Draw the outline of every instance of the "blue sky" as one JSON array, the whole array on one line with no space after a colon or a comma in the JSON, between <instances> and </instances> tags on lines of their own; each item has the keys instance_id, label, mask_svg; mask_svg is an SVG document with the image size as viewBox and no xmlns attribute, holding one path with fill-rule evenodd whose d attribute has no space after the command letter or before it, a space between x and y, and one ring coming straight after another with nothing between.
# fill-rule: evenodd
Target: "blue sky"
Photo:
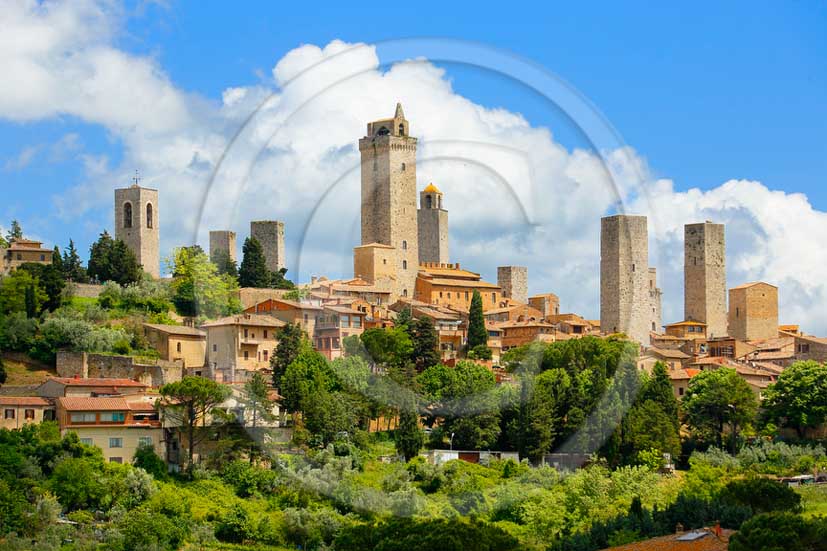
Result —
<instances>
[{"instance_id":1,"label":"blue sky","mask_svg":"<svg viewBox=\"0 0 827 551\"><path fill-rule=\"evenodd\" d=\"M648 3L537 6L425 1L360 13L353 3L245 2L241 7L223 2L128 2L122 10L116 0L91 0L35 5L33 0L18 0L0 15L22 31L5 44L0 36L0 65L30 58L50 70L54 90L38 90L37 72L20 70L0 96L0 175L7 195L0 207L0 225L19 217L28 233L64 247L71 235L83 253L101 230L111 224L111 189L126 184L135 167L160 187L168 202L186 200L185 188L203 185L198 166L210 163L211 140L224 141L243 114L226 112L250 107L257 93L281 93L273 67L289 57L314 59L330 41L374 44L380 64L391 57L386 41L422 37L442 37L479 43L508 52L556 74L589 99L605 116L633 150L633 161L645 164L659 208L647 214L664 218L653 245L666 294L665 318L680 316L679 224L704 216L726 221L731 234L730 267L732 284L758 278L784 284L782 310L791 322L804 318L808 305L827 299L826 275L795 264L795 260L821 246L805 239L827 232L827 30L827 4L819 2L656 5ZM478 67L435 61L446 73L434 76L425 69L407 81L405 75L374 81L388 85L387 106L364 110L365 97L337 104L338 110L360 112L358 121L338 113L337 123L353 125L326 145L337 153L322 159L331 166L354 159L354 145L364 121L386 115L405 90L392 83L428 83L424 92L459 109L472 105L486 111L481 115L446 113L460 124L481 124L493 142L542 143L543 162L558 167L555 143L569 152L562 175L577 180L584 166L573 150L591 146L574 123L542 95L509 78ZM560 253L587 248L589 255L568 266L532 262L537 255L523 235L510 246L503 225L483 229L457 208L475 175L423 166L419 178L434 177L447 187L454 250L489 278L494 267L485 245L495 239L535 273L532 291L569 290L572 308L594 316L596 231L599 214L572 204L572 232L584 227L583 240ZM406 111L416 129L439 136L439 124L419 91L408 100L419 112ZM313 166L276 176L312 190L322 179ZM164 252L188 238L162 208ZM318 249L319 271L346 272L349 252L336 256ZM273 216L285 216L295 229L287 204L272 185ZM76 58L95 56L101 51L125 58L116 63L85 64ZM529 126L514 133L501 114L521 115ZM173 96L173 105L139 105L144 91L152 103ZM244 101L228 106L226 90L237 89ZM90 83L78 93L70 68ZM242 212L235 228L242 232L250 213ZM827 331L827 313L812 322ZM288 249L296 247L296 232L288 232ZM108 101L113 95L126 97L127 106ZM421 55L413 41L406 55ZM751 184L725 185L729 180L749 180ZM297 165L274 162L279 171ZM827 264L809 256L812 267ZM97 89L99 74L110 75ZM549 129L550 139L535 129ZM177 119L165 127L163 117Z\"/></svg>"}]
</instances>

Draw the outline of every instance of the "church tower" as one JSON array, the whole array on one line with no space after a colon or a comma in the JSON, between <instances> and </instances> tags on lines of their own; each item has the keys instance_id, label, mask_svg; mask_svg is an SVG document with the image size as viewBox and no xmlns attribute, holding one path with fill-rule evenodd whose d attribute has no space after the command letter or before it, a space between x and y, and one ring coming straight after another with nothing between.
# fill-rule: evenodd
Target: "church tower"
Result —
<instances>
[{"instance_id":1,"label":"church tower","mask_svg":"<svg viewBox=\"0 0 827 551\"><path fill-rule=\"evenodd\" d=\"M412 297L419 265L416 186L416 157L417 139L410 136L409 122L405 119L401 104L397 104L394 117L368 123L366 136L358 141L361 158L361 246L377 243L395 248L396 281L394 291L397 296Z\"/></svg>"},{"instance_id":2,"label":"church tower","mask_svg":"<svg viewBox=\"0 0 827 551\"><path fill-rule=\"evenodd\" d=\"M419 263L449 263L448 230L448 212L443 207L443 193L431 182L420 194L420 206L417 212L419 257Z\"/></svg>"},{"instance_id":3,"label":"church tower","mask_svg":"<svg viewBox=\"0 0 827 551\"><path fill-rule=\"evenodd\" d=\"M136 176L133 186L115 190L115 238L123 241L136 256L138 263L142 265L143 269L156 279L160 277L159 228L159 213L158 190L140 187Z\"/></svg>"}]
</instances>

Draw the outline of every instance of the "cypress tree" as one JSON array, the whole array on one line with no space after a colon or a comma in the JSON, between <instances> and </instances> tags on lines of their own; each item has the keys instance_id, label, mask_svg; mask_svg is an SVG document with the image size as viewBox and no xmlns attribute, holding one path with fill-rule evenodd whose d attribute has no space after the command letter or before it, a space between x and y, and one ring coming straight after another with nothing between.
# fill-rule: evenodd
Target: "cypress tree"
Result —
<instances>
[{"instance_id":1,"label":"cypress tree","mask_svg":"<svg viewBox=\"0 0 827 551\"><path fill-rule=\"evenodd\" d=\"M245 241L243 247L243 257L238 276L240 287L247 287L262 288L269 287L272 279L270 272L267 268L262 246L258 240L252 237L248 237Z\"/></svg>"},{"instance_id":2,"label":"cypress tree","mask_svg":"<svg viewBox=\"0 0 827 551\"><path fill-rule=\"evenodd\" d=\"M403 401L405 402L400 408L399 425L395 432L395 446L398 453L404 456L405 461L409 461L413 458L417 456L424 443L424 435L419 426L419 414L417 410L415 401L412 397L408 397Z\"/></svg>"},{"instance_id":3,"label":"cypress tree","mask_svg":"<svg viewBox=\"0 0 827 551\"><path fill-rule=\"evenodd\" d=\"M105 229L96 242L91 245L88 266L88 274L98 282L102 283L112 279L111 274L112 272L110 262L112 249L114 244L113 240Z\"/></svg>"},{"instance_id":4,"label":"cypress tree","mask_svg":"<svg viewBox=\"0 0 827 551\"><path fill-rule=\"evenodd\" d=\"M411 337L413 342L413 357L418 369L423 370L438 364L441 358L438 348L438 336L432 320L426 316L412 322L413 330Z\"/></svg>"},{"instance_id":5,"label":"cypress tree","mask_svg":"<svg viewBox=\"0 0 827 551\"><path fill-rule=\"evenodd\" d=\"M25 306L26 314L27 318L34 318L37 314L37 306L35 294L35 290L34 285L28 285L25 290Z\"/></svg>"},{"instance_id":6,"label":"cypress tree","mask_svg":"<svg viewBox=\"0 0 827 551\"><path fill-rule=\"evenodd\" d=\"M488 335L485 326L483 311L482 298L479 292L475 290L472 297L469 313L468 338L468 349L471 350L480 345L487 346L487 339Z\"/></svg>"}]
</instances>

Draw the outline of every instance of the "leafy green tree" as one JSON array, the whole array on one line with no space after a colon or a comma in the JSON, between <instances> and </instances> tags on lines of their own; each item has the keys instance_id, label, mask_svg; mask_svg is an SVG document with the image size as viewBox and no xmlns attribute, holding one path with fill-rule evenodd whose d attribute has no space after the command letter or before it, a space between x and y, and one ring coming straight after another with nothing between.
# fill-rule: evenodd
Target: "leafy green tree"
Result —
<instances>
[{"instance_id":1,"label":"leafy green tree","mask_svg":"<svg viewBox=\"0 0 827 551\"><path fill-rule=\"evenodd\" d=\"M411 337L413 346L413 359L418 370L423 370L440 363L439 341L437 333L432 319L424 316L411 323L413 329Z\"/></svg>"},{"instance_id":2,"label":"leafy green tree","mask_svg":"<svg viewBox=\"0 0 827 551\"><path fill-rule=\"evenodd\" d=\"M414 347L410 337L404 327L396 327L392 328L373 328L365 330L361 336L362 342L370 358L374 363L391 368L402 368L410 362L413 353Z\"/></svg>"},{"instance_id":3,"label":"leafy green tree","mask_svg":"<svg viewBox=\"0 0 827 551\"><path fill-rule=\"evenodd\" d=\"M242 310L237 295L237 285L234 279L226 275L219 275L216 268L202 251L189 248L179 248L174 251L172 260L168 262L174 277L171 286L173 304L180 315L193 317L200 316L212 318L234 314Z\"/></svg>"},{"instance_id":4,"label":"leafy green tree","mask_svg":"<svg viewBox=\"0 0 827 551\"><path fill-rule=\"evenodd\" d=\"M238 275L239 285L243 287L265 288L270 286L271 280L271 275L267 267L263 249L259 241L253 237L248 237L245 241L243 247L243 256Z\"/></svg>"},{"instance_id":5,"label":"leafy green tree","mask_svg":"<svg viewBox=\"0 0 827 551\"><path fill-rule=\"evenodd\" d=\"M216 527L215 532L217 538L221 541L232 543L242 543L254 539L256 532L253 522L245 508L240 503L236 503L226 512L221 517Z\"/></svg>"},{"instance_id":6,"label":"leafy green tree","mask_svg":"<svg viewBox=\"0 0 827 551\"><path fill-rule=\"evenodd\" d=\"M402 326L406 326L410 325L413 320L412 313L410 307L406 306L398 313L395 322L396 327Z\"/></svg>"},{"instance_id":7,"label":"leafy green tree","mask_svg":"<svg viewBox=\"0 0 827 551\"><path fill-rule=\"evenodd\" d=\"M159 390L162 400L161 406L164 417L185 432L188 445L188 467L192 469L195 448L201 439L198 434L198 423L204 423L207 416L213 412L214 408L226 399L229 391L226 387L209 379L196 376L186 376L179 381L163 385Z\"/></svg>"},{"instance_id":8,"label":"leafy green tree","mask_svg":"<svg viewBox=\"0 0 827 551\"><path fill-rule=\"evenodd\" d=\"M140 281L144 273L135 255L122 240L113 240L105 230L90 248L90 256L88 264L88 275L100 282L113 281L123 286Z\"/></svg>"},{"instance_id":9,"label":"leafy green tree","mask_svg":"<svg viewBox=\"0 0 827 551\"><path fill-rule=\"evenodd\" d=\"M238 267L236 261L232 259L228 251L224 250L215 250L211 255L210 259L212 263L216 265L217 270L219 274L230 276L234 278L238 278Z\"/></svg>"},{"instance_id":10,"label":"leafy green tree","mask_svg":"<svg viewBox=\"0 0 827 551\"><path fill-rule=\"evenodd\" d=\"M87 271L89 276L97 281L102 283L111 280L111 272L110 259L112 252L114 241L105 229L96 241L91 245Z\"/></svg>"},{"instance_id":11,"label":"leafy green tree","mask_svg":"<svg viewBox=\"0 0 827 551\"><path fill-rule=\"evenodd\" d=\"M652 373L644 383L638 396L638 401L643 402L647 400L652 400L660 406L667 417L671 419L676 428L679 426L679 405L674 393L673 387L665 364L659 361L653 366Z\"/></svg>"},{"instance_id":12,"label":"leafy green tree","mask_svg":"<svg viewBox=\"0 0 827 551\"><path fill-rule=\"evenodd\" d=\"M404 457L406 462L417 456L424 444L424 435L419 426L419 421L420 417L417 408L415 399L412 395L408 395L400 407L399 425L394 434L396 452Z\"/></svg>"},{"instance_id":13,"label":"leafy green tree","mask_svg":"<svg viewBox=\"0 0 827 551\"><path fill-rule=\"evenodd\" d=\"M807 429L821 426L827 419L827 365L811 361L800 361L793 364L780 374L776 383L769 386L765 392L762 406L764 419L796 430L800 438L804 438Z\"/></svg>"},{"instance_id":14,"label":"leafy green tree","mask_svg":"<svg viewBox=\"0 0 827 551\"><path fill-rule=\"evenodd\" d=\"M351 401L345 393L329 391L327 384L318 383L312 385L313 390L302 397L301 404L304 426L315 438L317 444L324 446L336 440L338 435L344 433L350 435L358 426L358 412L351 405Z\"/></svg>"},{"instance_id":15,"label":"leafy green tree","mask_svg":"<svg viewBox=\"0 0 827 551\"><path fill-rule=\"evenodd\" d=\"M483 314L483 310L482 297L476 289L473 293L469 311L469 319L467 343L469 351L481 345L487 346L488 334L485 326L485 322Z\"/></svg>"},{"instance_id":16,"label":"leafy green tree","mask_svg":"<svg viewBox=\"0 0 827 551\"><path fill-rule=\"evenodd\" d=\"M77 457L68 457L58 462L50 478L49 485L50 490L59 498L60 503L70 510L81 509L94 509L100 507L105 496L107 490L100 474L102 467L101 458Z\"/></svg>"},{"instance_id":17,"label":"leafy green tree","mask_svg":"<svg viewBox=\"0 0 827 551\"><path fill-rule=\"evenodd\" d=\"M751 507L756 513L766 513L775 511L796 513L801 511L801 495L785 484L769 478L752 476L744 479L733 480L725 486L719 497L721 501L732 504Z\"/></svg>"},{"instance_id":18,"label":"leafy green tree","mask_svg":"<svg viewBox=\"0 0 827 551\"><path fill-rule=\"evenodd\" d=\"M157 480L167 480L168 474L166 462L155 452L154 447L150 444L145 444L138 447L135 452L132 463L136 467L142 469L151 475Z\"/></svg>"},{"instance_id":19,"label":"leafy green tree","mask_svg":"<svg viewBox=\"0 0 827 551\"><path fill-rule=\"evenodd\" d=\"M675 458L680 452L680 440L678 430L675 426L674 421L664 410L661 405L653 400L647 400L634 404L624 421L623 442L623 452L627 462L642 463L640 454L654 450L660 453L669 453Z\"/></svg>"},{"instance_id":20,"label":"leafy green tree","mask_svg":"<svg viewBox=\"0 0 827 551\"><path fill-rule=\"evenodd\" d=\"M12 220L10 228L6 236L6 240L9 244L14 240L23 238L23 231L21 226L17 219Z\"/></svg>"},{"instance_id":21,"label":"leafy green tree","mask_svg":"<svg viewBox=\"0 0 827 551\"><path fill-rule=\"evenodd\" d=\"M293 412L301 411L306 399L313 394L322 390L331 391L336 381L331 369L323 355L312 349L306 348L300 352L296 359L289 364L281 380L280 393L283 398L281 405L288 411Z\"/></svg>"},{"instance_id":22,"label":"leafy green tree","mask_svg":"<svg viewBox=\"0 0 827 551\"><path fill-rule=\"evenodd\" d=\"M453 446L462 449L490 449L498 439L500 431L498 401L494 392L495 380L492 372L483 366L467 361L459 361L454 370L454 376L450 379L449 386L442 391L442 401L436 406L444 418L443 428L446 435L454 434Z\"/></svg>"},{"instance_id":23,"label":"leafy green tree","mask_svg":"<svg viewBox=\"0 0 827 551\"><path fill-rule=\"evenodd\" d=\"M273 402L269 396L270 390L263 375L257 371L253 375L245 384L244 389L244 406L252 411L252 424L250 434L253 441L250 451L250 462L254 462L256 444L260 444L263 440L262 436L258 434L258 425L259 421L266 421L272 418Z\"/></svg>"},{"instance_id":24,"label":"leafy green tree","mask_svg":"<svg viewBox=\"0 0 827 551\"><path fill-rule=\"evenodd\" d=\"M789 513L770 513L757 515L746 521L740 528L738 532L731 537L729 544L730 551L778 551L790 549L813 551L827 551L827 519L820 517L815 517L807 519L801 516Z\"/></svg>"},{"instance_id":25,"label":"leafy green tree","mask_svg":"<svg viewBox=\"0 0 827 551\"><path fill-rule=\"evenodd\" d=\"M123 547L125 551L138 551L150 549L168 551L179 550L189 534L190 520L172 515L165 511L156 511L146 507L140 507L127 512L119 526L123 539Z\"/></svg>"},{"instance_id":26,"label":"leafy green tree","mask_svg":"<svg viewBox=\"0 0 827 551\"><path fill-rule=\"evenodd\" d=\"M5 384L7 379L7 374L3 360L0 357L0 385Z\"/></svg>"},{"instance_id":27,"label":"leafy green tree","mask_svg":"<svg viewBox=\"0 0 827 551\"><path fill-rule=\"evenodd\" d=\"M27 270L19 269L0 279L0 313L7 314L18 312L23 312L29 314L32 309L34 314L27 317L34 317L48 298L40 286L38 280Z\"/></svg>"},{"instance_id":28,"label":"leafy green tree","mask_svg":"<svg viewBox=\"0 0 827 551\"><path fill-rule=\"evenodd\" d=\"M70 238L68 247L64 251L63 256L60 262L65 279L71 281L78 283L87 283L89 279L86 268L83 267L80 257L75 247L74 241ZM60 256L56 248L55 254L55 258L59 260Z\"/></svg>"},{"instance_id":29,"label":"leafy green tree","mask_svg":"<svg viewBox=\"0 0 827 551\"><path fill-rule=\"evenodd\" d=\"M552 451L557 437L564 432L565 417L568 410L571 386L571 379L564 369L552 369L539 374L534 379L531 397L527 405L527 413L519 450L521 457L527 457L533 461L539 461L546 454Z\"/></svg>"},{"instance_id":30,"label":"leafy green tree","mask_svg":"<svg viewBox=\"0 0 827 551\"><path fill-rule=\"evenodd\" d=\"M28 271L37 280L37 284L45 293L47 298L42 304L35 308L36 315L43 310L53 311L60 307L63 300L63 293L66 283L62 273L59 268L53 264L24 263L17 269Z\"/></svg>"},{"instance_id":31,"label":"leafy green tree","mask_svg":"<svg viewBox=\"0 0 827 551\"><path fill-rule=\"evenodd\" d=\"M712 438L721 448L725 429L728 425L734 432L741 426L752 422L756 416L757 402L754 394L746 382L732 368L721 368L714 370L701 372L691 379L682 402L687 424L703 438Z\"/></svg>"},{"instance_id":32,"label":"leafy green tree","mask_svg":"<svg viewBox=\"0 0 827 551\"><path fill-rule=\"evenodd\" d=\"M310 348L300 324L294 323L288 323L278 332L278 342L270 360L270 364L273 376L273 386L280 389L281 379L287 368L298 356L304 348Z\"/></svg>"},{"instance_id":33,"label":"leafy green tree","mask_svg":"<svg viewBox=\"0 0 827 551\"><path fill-rule=\"evenodd\" d=\"M269 287L277 289L295 289L295 284L291 281L286 278L287 268L281 268L278 270L270 273L269 283Z\"/></svg>"}]
</instances>

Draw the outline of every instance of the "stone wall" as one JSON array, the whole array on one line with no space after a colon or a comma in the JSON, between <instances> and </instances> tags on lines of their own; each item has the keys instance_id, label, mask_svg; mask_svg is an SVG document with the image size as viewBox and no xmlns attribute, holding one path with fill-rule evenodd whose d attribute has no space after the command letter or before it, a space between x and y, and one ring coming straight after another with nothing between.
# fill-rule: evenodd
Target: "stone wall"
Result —
<instances>
[{"instance_id":1,"label":"stone wall","mask_svg":"<svg viewBox=\"0 0 827 551\"><path fill-rule=\"evenodd\" d=\"M725 255L725 228L723 224L705 222L685 225L684 292L685 309L684 317L688 320L699 321L707 324L707 336L711 338L727 336L727 299Z\"/></svg>"},{"instance_id":2,"label":"stone wall","mask_svg":"<svg viewBox=\"0 0 827 551\"><path fill-rule=\"evenodd\" d=\"M263 250L267 267L271 271L278 271L285 267L284 223L280 221L267 220L265 221L251 221L250 235L260 242Z\"/></svg>"},{"instance_id":3,"label":"stone wall","mask_svg":"<svg viewBox=\"0 0 827 551\"><path fill-rule=\"evenodd\" d=\"M601 331L608 333L625 333L630 339L648 346L652 320L651 312L652 302L649 292L648 237L647 218L643 216L616 215L601 218L600 303Z\"/></svg>"},{"instance_id":4,"label":"stone wall","mask_svg":"<svg viewBox=\"0 0 827 551\"><path fill-rule=\"evenodd\" d=\"M164 384L181 380L184 374L183 363L179 361L149 360L126 356L115 356L82 352L58 351L56 366L58 376L63 377L98 378L121 378L137 380L153 387L157 387Z\"/></svg>"},{"instance_id":5,"label":"stone wall","mask_svg":"<svg viewBox=\"0 0 827 551\"><path fill-rule=\"evenodd\" d=\"M528 304L528 280L527 267L519 266L501 266L497 268L497 276L498 284L502 289L503 297L509 298L524 304Z\"/></svg>"},{"instance_id":6,"label":"stone wall","mask_svg":"<svg viewBox=\"0 0 827 551\"><path fill-rule=\"evenodd\" d=\"M70 283L72 296L86 298L98 298L104 287L103 285L93 284Z\"/></svg>"}]
</instances>

